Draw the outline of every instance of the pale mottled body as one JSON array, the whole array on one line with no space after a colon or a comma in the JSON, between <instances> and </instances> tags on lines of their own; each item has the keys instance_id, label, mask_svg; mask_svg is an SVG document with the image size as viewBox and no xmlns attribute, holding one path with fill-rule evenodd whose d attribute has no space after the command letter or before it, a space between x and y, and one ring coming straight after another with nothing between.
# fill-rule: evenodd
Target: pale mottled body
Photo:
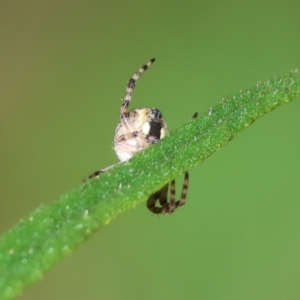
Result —
<instances>
[{"instance_id":1,"label":"pale mottled body","mask_svg":"<svg viewBox=\"0 0 300 300\"><path fill-rule=\"evenodd\" d=\"M147 108L139 108L127 113L126 113L125 117L121 118L121 121L118 125L115 132L114 145L114 149L121 162L129 159L136 153L146 148L150 145L157 142L161 139L165 137L167 133L167 127L165 122L162 117L160 111L154 108L153 109Z\"/></svg>"}]
</instances>

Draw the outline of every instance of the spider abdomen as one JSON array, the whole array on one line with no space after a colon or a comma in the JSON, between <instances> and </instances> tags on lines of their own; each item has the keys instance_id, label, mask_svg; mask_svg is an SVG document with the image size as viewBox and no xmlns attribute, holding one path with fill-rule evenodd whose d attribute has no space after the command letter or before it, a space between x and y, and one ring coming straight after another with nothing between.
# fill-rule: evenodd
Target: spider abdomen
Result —
<instances>
[{"instance_id":1,"label":"spider abdomen","mask_svg":"<svg viewBox=\"0 0 300 300\"><path fill-rule=\"evenodd\" d=\"M150 145L157 142L166 136L167 132L167 127L165 121L163 120L161 112L155 108L138 108L128 113L124 114L121 118L121 121L118 125L115 132L114 145L114 149L120 161L124 161L129 159L136 153L146 148Z\"/></svg>"}]
</instances>

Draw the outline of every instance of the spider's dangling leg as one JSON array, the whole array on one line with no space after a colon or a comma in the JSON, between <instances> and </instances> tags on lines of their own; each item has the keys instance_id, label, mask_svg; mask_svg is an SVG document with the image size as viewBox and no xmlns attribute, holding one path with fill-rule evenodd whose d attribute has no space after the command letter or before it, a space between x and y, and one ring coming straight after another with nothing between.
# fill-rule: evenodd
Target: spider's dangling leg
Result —
<instances>
[{"instance_id":1,"label":"spider's dangling leg","mask_svg":"<svg viewBox=\"0 0 300 300\"><path fill-rule=\"evenodd\" d=\"M152 212L156 214L171 214L178 208L184 205L186 201L186 196L187 196L189 176L188 172L185 172L184 182L183 185L181 197L180 199L176 201L176 199L175 181L173 180L170 185L170 202L167 201L167 196L168 192L169 184L165 185L165 186L155 193L151 195L147 201L147 208ZM161 206L159 207L155 206L158 200Z\"/></svg>"},{"instance_id":2,"label":"spider's dangling leg","mask_svg":"<svg viewBox=\"0 0 300 300\"><path fill-rule=\"evenodd\" d=\"M184 181L182 189L182 192L180 200L176 201L175 205L175 209L184 205L186 201L187 192L188 190L189 178L189 174L186 170L185 174ZM175 186L174 188L174 199L175 197Z\"/></svg>"},{"instance_id":3,"label":"spider's dangling leg","mask_svg":"<svg viewBox=\"0 0 300 300\"><path fill-rule=\"evenodd\" d=\"M165 186L158 191L153 194L148 198L147 203L147 208L152 212L156 214L161 214L165 213L165 209L168 204L167 200L168 196L168 190L169 184L166 184ZM161 206L162 207L156 207L155 205L158 200Z\"/></svg>"}]
</instances>

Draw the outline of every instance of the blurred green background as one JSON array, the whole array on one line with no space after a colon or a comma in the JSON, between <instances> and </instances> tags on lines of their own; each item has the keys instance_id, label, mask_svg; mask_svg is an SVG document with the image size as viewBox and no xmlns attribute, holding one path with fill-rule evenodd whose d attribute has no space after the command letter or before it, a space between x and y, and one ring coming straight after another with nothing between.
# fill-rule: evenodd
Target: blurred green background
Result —
<instances>
[{"instance_id":1,"label":"blurred green background","mask_svg":"<svg viewBox=\"0 0 300 300\"><path fill-rule=\"evenodd\" d=\"M296 0L282 1L106 1L1 1L0 6L0 121L1 167L0 234L4 232L42 203L48 204L58 199L59 195L79 185L82 179L93 171L117 162L117 158L112 149L114 131L119 119L120 99L124 94L127 81L134 72L154 55L158 60L138 83L131 107L158 107L163 113L171 131L191 117L194 112L205 113L225 96L232 94L300 66L300 2ZM108 226L98 232L75 252L50 270L43 279L28 290L20 299L269 299L300 299L300 227L299 154L300 100L279 109L263 118L200 166L192 170L187 205L172 216L157 217L141 206L120 216Z\"/></svg>"}]
</instances>

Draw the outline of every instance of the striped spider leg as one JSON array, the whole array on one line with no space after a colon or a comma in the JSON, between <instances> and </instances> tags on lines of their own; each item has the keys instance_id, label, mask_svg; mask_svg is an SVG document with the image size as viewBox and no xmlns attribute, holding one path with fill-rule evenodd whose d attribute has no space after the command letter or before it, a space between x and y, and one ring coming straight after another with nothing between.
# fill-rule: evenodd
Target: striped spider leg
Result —
<instances>
[{"instance_id":1,"label":"striped spider leg","mask_svg":"<svg viewBox=\"0 0 300 300\"><path fill-rule=\"evenodd\" d=\"M184 182L183 185L182 189L181 198L180 199L176 201L175 182L175 180L172 180L170 184L170 200L168 203L168 197L169 183L165 185L165 186L155 193L150 196L147 201L147 206L150 211L156 214L169 214L173 213L176 209L184 205L186 201L186 199L188 188L189 176L188 172L185 172ZM160 206L156 206L156 201L159 201Z\"/></svg>"}]
</instances>

